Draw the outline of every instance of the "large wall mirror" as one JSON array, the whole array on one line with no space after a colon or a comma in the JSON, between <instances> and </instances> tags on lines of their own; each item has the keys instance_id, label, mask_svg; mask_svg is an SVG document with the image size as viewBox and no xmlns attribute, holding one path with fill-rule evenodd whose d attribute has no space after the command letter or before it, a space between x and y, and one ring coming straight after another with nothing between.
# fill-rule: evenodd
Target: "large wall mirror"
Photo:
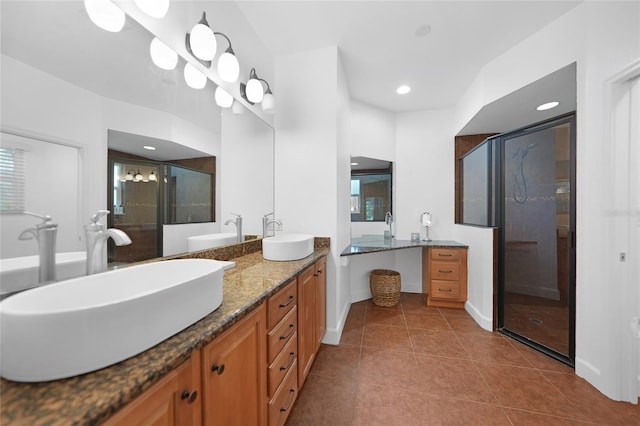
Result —
<instances>
[{"instance_id":1,"label":"large wall mirror","mask_svg":"<svg viewBox=\"0 0 640 426\"><path fill-rule=\"evenodd\" d=\"M383 230L388 228L385 221L388 213L393 214L393 162L385 160L362 156L351 156L351 203L350 207L351 219L351 233L353 237L369 234L382 234Z\"/></svg>"},{"instance_id":2,"label":"large wall mirror","mask_svg":"<svg viewBox=\"0 0 640 426\"><path fill-rule=\"evenodd\" d=\"M216 160L212 221L189 221L189 213L163 226L158 235L162 240L162 251L153 255L170 255L187 251L187 237L200 234L232 231L223 225L230 211L240 213L245 219L245 233L261 234L260 217L273 210L273 128L243 107L221 111L214 99L215 84L209 81L203 90L195 90L186 86L183 76L184 62L181 58L175 70L168 71L157 68L150 59L149 48L153 35L128 16L124 28L120 33L109 33L98 28L89 20L82 1L2 1L0 5L2 66L1 127L4 135L16 135L28 140L29 152L42 156L51 144L69 148L76 154L52 157L45 177L27 175L30 197L43 202L25 208L51 215L59 224L58 251L84 251L83 226L97 208L113 210L109 226L118 226L113 216L120 213L120 203L107 200L114 181L108 182L109 164L108 149L158 162L208 157ZM1 215L2 258L37 254L37 244L19 241L8 231L33 226L37 219L18 215ZM59 212L53 207L63 199L65 212ZM113 134L128 135L129 141L117 141ZM155 144L157 151L146 151L141 146ZM4 249L8 246L18 246L19 250ZM67 179L76 185L64 184Z\"/></svg>"}]
</instances>

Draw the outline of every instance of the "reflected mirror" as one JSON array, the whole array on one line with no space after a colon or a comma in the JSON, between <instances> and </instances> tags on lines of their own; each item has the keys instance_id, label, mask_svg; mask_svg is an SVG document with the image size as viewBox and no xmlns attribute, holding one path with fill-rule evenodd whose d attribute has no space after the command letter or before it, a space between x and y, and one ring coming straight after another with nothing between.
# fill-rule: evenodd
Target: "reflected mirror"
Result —
<instances>
[{"instance_id":1,"label":"reflected mirror","mask_svg":"<svg viewBox=\"0 0 640 426\"><path fill-rule=\"evenodd\" d=\"M393 166L392 162L365 157L352 156L351 161L351 222L376 222L385 221L385 216L388 212L392 213L392 176Z\"/></svg>"},{"instance_id":2,"label":"reflected mirror","mask_svg":"<svg viewBox=\"0 0 640 426\"><path fill-rule=\"evenodd\" d=\"M120 33L110 33L97 28L89 19L82 2L56 1L1 1L0 5L2 66L1 123L3 132L28 138L34 151L50 143L71 147L77 154L75 168L58 161L44 179L27 176L27 183L53 200L41 207L26 205L26 209L48 214L61 199L73 214L55 212L54 221L59 222L58 241L69 238L70 244L58 245L58 251L84 250L82 227L97 209L120 207L117 203L106 201L109 190L107 148L157 161L182 158L216 157L220 166L216 172L214 220L205 223L165 225L162 231L162 256L186 252L186 238L191 235L226 231L221 223L226 219L225 212L236 210L246 218L245 224L256 223L251 231L257 235L261 216L273 209L273 129L249 111L241 107L242 114L222 113L215 103L215 86L210 80L203 90L188 88L181 73L186 62L180 60L176 69L168 71L157 68L149 58L149 46L153 36L128 16L124 28ZM259 147L258 152L246 148L237 154L234 146L226 159L224 134L243 134L254 134L259 140L245 142ZM2 240L18 243L26 250L14 253L0 253L3 258L37 253L37 245L16 242L14 235L6 235L8 216L1 216ZM224 170L242 170L245 164L252 164L251 174L260 179L224 179ZM261 200L246 206L226 205L224 193L240 194L243 200L255 198ZM160 159L140 147L153 144L168 158ZM130 135L129 141L124 146L113 138L109 130ZM63 183L63 171L75 173L69 180L77 183L77 190ZM24 228L35 225L36 218L22 217ZM71 224L61 224L72 216ZM244 132L258 127L260 131Z\"/></svg>"}]
</instances>

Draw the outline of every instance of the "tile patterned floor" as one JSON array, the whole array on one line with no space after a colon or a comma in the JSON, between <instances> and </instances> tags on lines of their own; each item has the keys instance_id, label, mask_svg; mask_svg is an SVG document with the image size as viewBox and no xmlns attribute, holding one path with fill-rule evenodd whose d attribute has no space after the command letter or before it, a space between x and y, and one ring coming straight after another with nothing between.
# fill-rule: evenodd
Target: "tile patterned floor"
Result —
<instances>
[{"instance_id":1,"label":"tile patterned floor","mask_svg":"<svg viewBox=\"0 0 640 426\"><path fill-rule=\"evenodd\" d=\"M402 293L399 305L393 308L380 308L368 300L352 305L339 346L322 345L315 362L288 421L287 426L406 425L591 425L640 426L640 406L610 400L574 374L572 369L499 334L485 331L464 311L426 307L421 295Z\"/></svg>"}]
</instances>

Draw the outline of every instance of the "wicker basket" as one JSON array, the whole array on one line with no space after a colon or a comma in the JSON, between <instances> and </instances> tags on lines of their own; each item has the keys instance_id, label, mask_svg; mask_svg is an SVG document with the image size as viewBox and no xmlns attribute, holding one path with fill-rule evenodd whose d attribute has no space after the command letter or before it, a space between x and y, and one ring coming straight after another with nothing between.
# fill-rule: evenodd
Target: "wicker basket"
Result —
<instances>
[{"instance_id":1,"label":"wicker basket","mask_svg":"<svg viewBox=\"0 0 640 426\"><path fill-rule=\"evenodd\" d=\"M393 270L381 269L376 269L371 271L370 276L370 288L374 304L385 307L391 307L397 305L400 296L401 288L401 277L399 272Z\"/></svg>"}]
</instances>

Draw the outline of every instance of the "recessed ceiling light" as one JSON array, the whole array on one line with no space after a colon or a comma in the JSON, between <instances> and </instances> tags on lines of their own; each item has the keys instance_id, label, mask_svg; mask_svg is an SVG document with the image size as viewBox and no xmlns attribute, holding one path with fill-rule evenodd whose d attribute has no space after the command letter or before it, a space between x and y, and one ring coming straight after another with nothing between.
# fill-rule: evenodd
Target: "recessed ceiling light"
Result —
<instances>
[{"instance_id":1,"label":"recessed ceiling light","mask_svg":"<svg viewBox=\"0 0 640 426\"><path fill-rule=\"evenodd\" d=\"M351 166L356 166L359 164L356 162L351 162Z\"/></svg>"},{"instance_id":2,"label":"recessed ceiling light","mask_svg":"<svg viewBox=\"0 0 640 426\"><path fill-rule=\"evenodd\" d=\"M416 37L423 37L427 35L431 32L431 26L427 24L424 24L416 29L415 33Z\"/></svg>"},{"instance_id":3,"label":"recessed ceiling light","mask_svg":"<svg viewBox=\"0 0 640 426\"><path fill-rule=\"evenodd\" d=\"M155 148L157 147L151 146L146 145L142 147L146 150L148 150L153 151L157 149Z\"/></svg>"},{"instance_id":4,"label":"recessed ceiling light","mask_svg":"<svg viewBox=\"0 0 640 426\"><path fill-rule=\"evenodd\" d=\"M539 105L536 109L536 110L541 111L548 110L557 107L559 104L559 102L555 101L551 102L550 102Z\"/></svg>"},{"instance_id":5,"label":"recessed ceiling light","mask_svg":"<svg viewBox=\"0 0 640 426\"><path fill-rule=\"evenodd\" d=\"M408 86L406 85L402 85L397 88L396 92L401 95L409 93L411 90L412 89Z\"/></svg>"}]
</instances>

